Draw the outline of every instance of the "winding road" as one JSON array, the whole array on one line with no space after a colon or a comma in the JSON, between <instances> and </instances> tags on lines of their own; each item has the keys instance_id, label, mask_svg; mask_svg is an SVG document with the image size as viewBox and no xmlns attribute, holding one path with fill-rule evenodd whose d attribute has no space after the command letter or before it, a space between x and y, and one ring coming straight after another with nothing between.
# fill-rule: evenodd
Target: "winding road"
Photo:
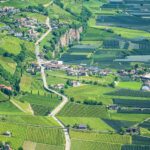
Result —
<instances>
[{"instance_id":1,"label":"winding road","mask_svg":"<svg viewBox=\"0 0 150 150\"><path fill-rule=\"evenodd\" d=\"M45 68L42 66L41 61L42 61L39 55L39 45L42 40L52 31L51 27L49 23L50 21L48 17L46 20L46 24L48 27L48 28L47 32L40 37L35 44L35 50L36 58L38 63L41 68L41 74L43 82L44 87L46 90L56 94L61 97L62 97L62 102L53 110L49 116L51 116L63 129L65 137L66 144L65 145L65 150L70 150L71 148L71 142L68 130L66 129L64 125L56 116L56 115L65 105L68 101L68 98L65 96L54 90L49 88L47 84L45 72Z\"/></svg>"}]
</instances>

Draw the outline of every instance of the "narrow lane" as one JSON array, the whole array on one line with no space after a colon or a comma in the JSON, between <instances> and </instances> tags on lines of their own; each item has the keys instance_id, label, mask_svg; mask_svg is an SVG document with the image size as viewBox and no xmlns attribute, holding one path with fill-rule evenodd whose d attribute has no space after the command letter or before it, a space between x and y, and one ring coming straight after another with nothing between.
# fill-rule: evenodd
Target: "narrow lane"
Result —
<instances>
[{"instance_id":1,"label":"narrow lane","mask_svg":"<svg viewBox=\"0 0 150 150\"><path fill-rule=\"evenodd\" d=\"M43 82L43 85L45 89L53 93L54 93L59 96L62 97L62 102L53 110L49 116L51 116L63 129L66 143L65 146L65 150L70 150L71 148L71 142L68 130L66 129L64 125L56 116L56 115L65 105L68 101L68 98L65 96L54 90L49 88L46 80L45 70L43 69L46 69L42 66L41 61L42 61L39 55L39 47L40 49L39 45L42 40L52 31L51 27L49 23L49 18L47 18L46 23L49 29L48 30L45 34L42 35L40 39L39 38L35 44L35 52L36 58L38 63L41 68L41 74Z\"/></svg>"}]
</instances>

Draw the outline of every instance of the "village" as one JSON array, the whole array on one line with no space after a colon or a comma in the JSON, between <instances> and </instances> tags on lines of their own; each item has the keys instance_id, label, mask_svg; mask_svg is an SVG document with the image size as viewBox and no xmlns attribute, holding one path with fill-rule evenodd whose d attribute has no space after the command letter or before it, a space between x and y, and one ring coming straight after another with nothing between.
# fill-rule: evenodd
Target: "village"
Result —
<instances>
[{"instance_id":1,"label":"village","mask_svg":"<svg viewBox=\"0 0 150 150\"><path fill-rule=\"evenodd\" d=\"M8 31L8 34L24 40L33 41L35 41L41 34L47 30L47 27L45 23L42 23L37 20L38 19L27 17L29 16L24 15L19 18L15 18L15 15L21 13L20 9L17 9L13 7L2 7L4 8L0 8L0 15L1 19L5 18L5 16L10 22L11 20L11 24L7 24L7 21L5 26L0 27L0 31ZM8 17L9 15L9 18L7 18Z\"/></svg>"}]
</instances>

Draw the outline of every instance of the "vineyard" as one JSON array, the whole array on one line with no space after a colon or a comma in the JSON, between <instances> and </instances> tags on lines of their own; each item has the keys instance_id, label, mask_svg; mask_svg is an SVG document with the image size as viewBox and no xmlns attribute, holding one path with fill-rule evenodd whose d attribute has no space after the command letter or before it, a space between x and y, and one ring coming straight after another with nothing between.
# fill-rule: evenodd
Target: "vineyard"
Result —
<instances>
[{"instance_id":1,"label":"vineyard","mask_svg":"<svg viewBox=\"0 0 150 150\"><path fill-rule=\"evenodd\" d=\"M73 53L80 53L78 54L83 53L90 53L94 52L96 48L92 45L76 45L72 47L68 50L68 52Z\"/></svg>"},{"instance_id":2,"label":"vineyard","mask_svg":"<svg viewBox=\"0 0 150 150\"><path fill-rule=\"evenodd\" d=\"M144 122L140 124L140 126L146 128L150 128L150 119L146 121L144 121Z\"/></svg>"},{"instance_id":3,"label":"vineyard","mask_svg":"<svg viewBox=\"0 0 150 150\"><path fill-rule=\"evenodd\" d=\"M68 103L58 114L58 116L74 117L95 117L108 118L108 116L106 108L102 106L93 106L81 104L73 103Z\"/></svg>"},{"instance_id":4,"label":"vineyard","mask_svg":"<svg viewBox=\"0 0 150 150\"><path fill-rule=\"evenodd\" d=\"M71 130L73 131L70 131L71 139L78 139L88 141L94 141L106 143L119 144L131 144L131 137L127 135L111 134L106 134L94 132L86 131L88 132L84 131L86 132L75 131Z\"/></svg>"},{"instance_id":5,"label":"vineyard","mask_svg":"<svg viewBox=\"0 0 150 150\"><path fill-rule=\"evenodd\" d=\"M150 147L150 138L149 137L145 137L137 135L136 135L132 137L132 142L133 144L142 145L149 145Z\"/></svg>"},{"instance_id":6,"label":"vineyard","mask_svg":"<svg viewBox=\"0 0 150 150\"><path fill-rule=\"evenodd\" d=\"M78 140L74 139L70 142L72 142L72 146L71 150L102 150L100 149L105 150L121 150L121 145L119 144L115 144L107 143L92 141L88 141L80 140L80 139Z\"/></svg>"},{"instance_id":7,"label":"vineyard","mask_svg":"<svg viewBox=\"0 0 150 150\"><path fill-rule=\"evenodd\" d=\"M124 27L126 28L130 26L130 28L135 29L143 29L144 27L144 30L148 30L148 29L150 22L149 20L146 20L142 18L138 18L134 16L122 15L115 16L111 16L107 15L108 16L98 16L96 22L97 20L97 24L102 25L106 25L115 26Z\"/></svg>"},{"instance_id":8,"label":"vineyard","mask_svg":"<svg viewBox=\"0 0 150 150\"><path fill-rule=\"evenodd\" d=\"M0 123L0 141L4 141L11 142L14 149L19 149L17 148L24 144L22 143L25 141L29 141L46 144L59 146L63 146L64 144L64 137L63 132L61 128L56 128L44 127L40 126L38 127L30 125L22 124L23 125L13 123L1 122ZM4 136L3 134L8 131L11 132L12 136L10 137Z\"/></svg>"},{"instance_id":9,"label":"vineyard","mask_svg":"<svg viewBox=\"0 0 150 150\"><path fill-rule=\"evenodd\" d=\"M150 146L140 145L142 146L138 145L123 145L121 149L122 150L149 150L150 148Z\"/></svg>"},{"instance_id":10,"label":"vineyard","mask_svg":"<svg viewBox=\"0 0 150 150\"><path fill-rule=\"evenodd\" d=\"M118 132L120 132L122 128L126 128L134 125L135 124L137 123L133 121L119 120L117 120L103 119L106 123Z\"/></svg>"},{"instance_id":11,"label":"vineyard","mask_svg":"<svg viewBox=\"0 0 150 150\"><path fill-rule=\"evenodd\" d=\"M146 92L134 90L125 89L121 89L119 90L114 92L108 93L107 94L107 95L118 96L125 96L136 97L149 98L150 96L150 92Z\"/></svg>"},{"instance_id":12,"label":"vineyard","mask_svg":"<svg viewBox=\"0 0 150 150\"><path fill-rule=\"evenodd\" d=\"M128 107L133 107L146 108L150 108L150 100L140 100L126 99L113 99L113 103L121 106Z\"/></svg>"},{"instance_id":13,"label":"vineyard","mask_svg":"<svg viewBox=\"0 0 150 150\"><path fill-rule=\"evenodd\" d=\"M52 94L47 94L46 96L42 95L27 94L19 98L20 101L26 101L30 103L35 115L43 115L43 116L48 114L51 110L59 104L59 100L57 99L59 99L56 95Z\"/></svg>"}]
</instances>

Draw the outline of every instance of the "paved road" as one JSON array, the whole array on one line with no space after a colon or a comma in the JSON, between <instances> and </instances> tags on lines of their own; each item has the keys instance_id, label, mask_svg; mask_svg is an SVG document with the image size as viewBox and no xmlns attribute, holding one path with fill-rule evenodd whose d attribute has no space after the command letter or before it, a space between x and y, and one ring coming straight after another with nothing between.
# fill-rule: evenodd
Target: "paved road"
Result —
<instances>
[{"instance_id":1,"label":"paved road","mask_svg":"<svg viewBox=\"0 0 150 150\"><path fill-rule=\"evenodd\" d=\"M64 133L66 142L65 149L66 150L70 150L71 146L71 142L69 134L67 130L63 124L56 116L56 115L65 105L68 101L68 98L65 96L54 90L49 88L47 84L45 72L44 68L41 64L41 60L42 61L40 57L39 56L39 44L51 31L52 30L50 25L49 22L49 18L47 18L46 23L49 29L48 30L43 36L42 34L42 37L38 40L37 41L35 44L35 52L37 60L38 63L41 68L41 74L43 82L44 88L49 91L56 94L61 97L62 97L62 102L51 112L50 116L54 118L53 119L57 121L59 125L63 128Z\"/></svg>"}]
</instances>

